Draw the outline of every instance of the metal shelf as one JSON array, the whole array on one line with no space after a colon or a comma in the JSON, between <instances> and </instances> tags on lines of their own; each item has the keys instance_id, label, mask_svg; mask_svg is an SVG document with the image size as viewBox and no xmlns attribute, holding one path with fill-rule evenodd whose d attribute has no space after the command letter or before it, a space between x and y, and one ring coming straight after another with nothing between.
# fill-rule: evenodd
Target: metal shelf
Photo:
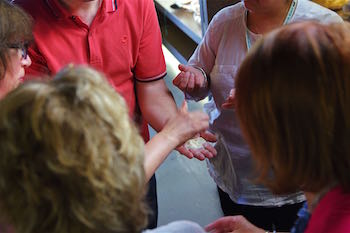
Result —
<instances>
[{"instance_id":1,"label":"metal shelf","mask_svg":"<svg viewBox=\"0 0 350 233\"><path fill-rule=\"evenodd\" d=\"M203 34L202 25L200 25L196 22L194 21L192 13L184 9L174 9L170 7L170 6L176 2L175 0L155 0L155 5L158 10L166 17L171 21L181 30L196 43L200 43Z\"/></svg>"}]
</instances>

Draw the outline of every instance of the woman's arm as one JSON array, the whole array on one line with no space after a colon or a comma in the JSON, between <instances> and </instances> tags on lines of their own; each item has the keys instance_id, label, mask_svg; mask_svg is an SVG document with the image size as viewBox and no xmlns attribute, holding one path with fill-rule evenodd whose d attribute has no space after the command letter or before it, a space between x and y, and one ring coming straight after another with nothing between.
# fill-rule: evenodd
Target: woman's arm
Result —
<instances>
[{"instance_id":1,"label":"woman's arm","mask_svg":"<svg viewBox=\"0 0 350 233\"><path fill-rule=\"evenodd\" d=\"M150 140L145 146L145 157L144 164L147 182L156 170L165 159L172 150L197 134L205 130L210 126L208 122L209 118L207 114L198 111L194 112L188 112L187 107L187 103L184 101L183 105L176 115L167 122L163 129Z\"/></svg>"}]
</instances>

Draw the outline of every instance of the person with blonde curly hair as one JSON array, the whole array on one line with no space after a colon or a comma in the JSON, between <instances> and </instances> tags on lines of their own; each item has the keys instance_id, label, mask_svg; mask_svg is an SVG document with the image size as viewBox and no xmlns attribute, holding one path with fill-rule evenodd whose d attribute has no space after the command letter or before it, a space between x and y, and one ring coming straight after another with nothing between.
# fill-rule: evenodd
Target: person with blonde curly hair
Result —
<instances>
[{"instance_id":1,"label":"person with blonde curly hair","mask_svg":"<svg viewBox=\"0 0 350 233\"><path fill-rule=\"evenodd\" d=\"M68 68L62 71L51 81L39 81L25 83L6 96L0 103L0 211L1 219L12 226L15 233L100 233L104 232L127 233L139 233L146 226L148 209L144 202L147 181L172 149L208 127L208 116L201 112L187 112L186 105L181 108L176 116L169 121L161 132L156 135L146 146L129 116L127 107L122 97L112 89L101 73L86 67ZM169 228L188 229L192 232L203 232L198 225L188 222L172 223Z\"/></svg>"}]
</instances>

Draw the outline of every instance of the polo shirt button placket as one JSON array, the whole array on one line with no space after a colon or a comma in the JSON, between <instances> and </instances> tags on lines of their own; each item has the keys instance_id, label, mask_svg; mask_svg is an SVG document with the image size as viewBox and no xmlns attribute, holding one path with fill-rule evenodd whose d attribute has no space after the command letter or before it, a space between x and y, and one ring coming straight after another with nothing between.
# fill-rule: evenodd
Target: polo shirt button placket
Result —
<instances>
[{"instance_id":1,"label":"polo shirt button placket","mask_svg":"<svg viewBox=\"0 0 350 233\"><path fill-rule=\"evenodd\" d=\"M91 65L96 68L101 68L101 60L98 54L97 53L96 48L97 50L95 43L93 35L93 31L89 30L88 35L88 40L90 52L90 65Z\"/></svg>"}]
</instances>

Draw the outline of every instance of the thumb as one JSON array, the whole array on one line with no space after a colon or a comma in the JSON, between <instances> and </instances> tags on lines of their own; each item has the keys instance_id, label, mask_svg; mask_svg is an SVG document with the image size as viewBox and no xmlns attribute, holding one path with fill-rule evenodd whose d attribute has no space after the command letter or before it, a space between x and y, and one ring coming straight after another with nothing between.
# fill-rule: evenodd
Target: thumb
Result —
<instances>
[{"instance_id":1,"label":"thumb","mask_svg":"<svg viewBox=\"0 0 350 233\"><path fill-rule=\"evenodd\" d=\"M183 113L187 113L188 111L188 106L186 100L183 100L182 105L180 109L180 112Z\"/></svg>"},{"instance_id":2,"label":"thumb","mask_svg":"<svg viewBox=\"0 0 350 233\"><path fill-rule=\"evenodd\" d=\"M189 66L183 64L179 64L178 69L181 71L185 71L183 72L189 71Z\"/></svg>"}]
</instances>

